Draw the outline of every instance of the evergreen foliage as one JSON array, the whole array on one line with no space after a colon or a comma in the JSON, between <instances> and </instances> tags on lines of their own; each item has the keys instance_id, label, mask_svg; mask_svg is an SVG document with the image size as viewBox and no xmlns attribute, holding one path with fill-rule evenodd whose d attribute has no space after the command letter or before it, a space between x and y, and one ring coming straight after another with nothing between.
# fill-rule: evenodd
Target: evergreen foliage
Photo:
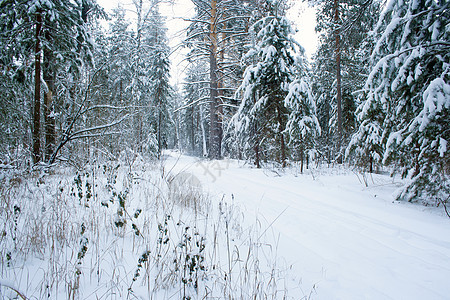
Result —
<instances>
[{"instance_id":1,"label":"evergreen foliage","mask_svg":"<svg viewBox=\"0 0 450 300\"><path fill-rule=\"evenodd\" d=\"M246 56L249 65L245 70L242 84L237 93L242 99L239 109L232 121L238 139L244 153L248 157L254 157L255 163L260 168L260 160L276 160L284 167L289 156L286 138L286 132L291 133L290 140L304 140L306 133L305 128L300 129L300 135L294 127L301 123L309 128L309 122L305 122L304 117L309 115L315 109L309 106L313 103L312 95L303 77L298 78L298 82L294 82L298 68L305 68L297 62L294 56L300 46L292 38L293 30L289 22L284 16L283 8L278 7L279 3L266 0L265 10L267 15L255 23L252 27L256 43L251 47ZM306 71L301 70L301 75ZM289 127L287 132L287 123Z\"/></svg>"},{"instance_id":2,"label":"evergreen foliage","mask_svg":"<svg viewBox=\"0 0 450 300\"><path fill-rule=\"evenodd\" d=\"M450 91L449 79L450 61L449 33L450 3L442 0L390 0L386 3L380 0L308 0L316 9L319 46L311 62L307 61L303 48L293 39L294 29L286 16L289 0L192 0L195 12L189 23L183 44L188 50L185 82L180 91L170 85L170 56L165 19L159 11L161 0L135 0L126 10L120 6L113 10L107 31L98 20L106 15L94 0L40 0L22 1L0 0L0 166L27 167L44 162L47 166L59 161L69 161L79 166L98 158L123 158L131 165L141 155L159 158L164 148L178 147L193 155L219 159L224 155L255 162L256 166L275 161L282 167L293 161L308 162L310 154L329 163L342 163L342 149L346 146L345 157L362 171L377 172L384 166L402 175L407 183L397 197L410 201L420 199L433 204L446 203L450 191L448 154ZM128 20L128 8L134 12L134 20Z\"/></svg>"},{"instance_id":3,"label":"evergreen foliage","mask_svg":"<svg viewBox=\"0 0 450 300\"><path fill-rule=\"evenodd\" d=\"M360 105L358 117L362 122L358 132L353 138L349 148L370 155L378 159L382 157L385 164L392 165L405 177L409 178L408 183L397 197L410 201L421 198L430 203L436 203L447 200L450 190L448 174L449 158L447 143L449 139L449 112L450 102L449 67L450 63L449 46L450 38L448 27L450 15L448 1L411 1L393 0L388 3L379 20L374 32L376 44L371 57L371 72L366 83L366 100Z\"/></svg>"},{"instance_id":4,"label":"evergreen foliage","mask_svg":"<svg viewBox=\"0 0 450 300\"><path fill-rule=\"evenodd\" d=\"M322 129L322 134L319 140L320 149L330 162L341 156L340 145L346 145L357 126L355 111L358 103L357 94L363 87L367 74L368 55L371 51L371 45L368 41L368 34L376 22L380 11L380 1L354 0L337 0L335 1L309 1L317 10L317 22L316 31L319 35L319 46L314 56L313 67L313 82L314 90L318 97L318 117ZM340 104L341 116L339 121L337 93L341 94ZM338 68L337 56L339 56L339 76L337 73ZM339 122L341 122L342 132L339 132ZM338 75L340 79L340 87L338 87Z\"/></svg>"}]
</instances>

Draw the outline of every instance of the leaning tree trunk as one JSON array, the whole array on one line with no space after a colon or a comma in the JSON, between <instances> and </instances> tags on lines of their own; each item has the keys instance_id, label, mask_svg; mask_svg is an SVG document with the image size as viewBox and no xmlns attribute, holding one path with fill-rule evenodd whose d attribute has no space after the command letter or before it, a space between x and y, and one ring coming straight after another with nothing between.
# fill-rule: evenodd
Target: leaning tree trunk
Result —
<instances>
[{"instance_id":1,"label":"leaning tree trunk","mask_svg":"<svg viewBox=\"0 0 450 300\"><path fill-rule=\"evenodd\" d=\"M33 165L39 162L41 157L40 154L40 107L41 105L40 100L40 90L41 82L40 78L41 74L41 47L40 38L42 26L42 13L40 9L36 13L35 52L35 89L34 98L33 121L33 127L32 136L33 148L32 155Z\"/></svg>"}]
</instances>

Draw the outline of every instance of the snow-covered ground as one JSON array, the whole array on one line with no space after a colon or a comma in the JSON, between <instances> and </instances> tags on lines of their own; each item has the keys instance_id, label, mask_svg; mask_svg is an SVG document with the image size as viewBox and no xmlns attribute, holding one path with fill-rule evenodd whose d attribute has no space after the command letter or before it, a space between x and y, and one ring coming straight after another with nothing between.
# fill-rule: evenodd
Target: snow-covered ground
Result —
<instances>
[{"instance_id":1,"label":"snow-covered ground","mask_svg":"<svg viewBox=\"0 0 450 300\"><path fill-rule=\"evenodd\" d=\"M200 180L203 189L219 199L224 197L239 207L245 216L246 225L259 223L264 231L271 236L278 253L277 257L292 265L292 272L299 282L298 288L305 298L318 299L450 299L450 221L441 208L432 208L394 201L393 195L398 186L392 179L384 175L375 175L368 179L369 186L365 187L356 173L341 169L318 169L295 175L295 169L288 170L283 174L266 170L250 168L243 163L231 160L211 161L188 157L172 152L167 156L166 169L174 173L182 171L191 173Z\"/></svg>"},{"instance_id":2,"label":"snow-covered ground","mask_svg":"<svg viewBox=\"0 0 450 300\"><path fill-rule=\"evenodd\" d=\"M14 169L0 174L0 299L17 299L18 293L29 299L166 299L303 299L450 299L450 221L441 207L431 207L395 201L393 195L400 184L383 174L367 178L368 188L361 176L347 169L319 167L299 175L296 166L284 170L256 169L236 160L209 161L167 152L164 162L148 161L143 158L87 165L77 171L72 167L56 168L48 173L15 173Z\"/></svg>"}]
</instances>

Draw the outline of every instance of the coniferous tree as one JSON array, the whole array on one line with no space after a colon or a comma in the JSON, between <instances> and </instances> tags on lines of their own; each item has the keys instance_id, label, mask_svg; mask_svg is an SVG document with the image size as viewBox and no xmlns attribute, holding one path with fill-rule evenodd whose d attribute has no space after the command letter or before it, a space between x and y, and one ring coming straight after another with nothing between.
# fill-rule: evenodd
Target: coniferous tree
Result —
<instances>
[{"instance_id":1,"label":"coniferous tree","mask_svg":"<svg viewBox=\"0 0 450 300\"><path fill-rule=\"evenodd\" d=\"M286 126L286 130L293 157L296 153L301 163L301 172L303 172L303 165L306 158L307 163L309 159L309 154L304 155L306 151L313 151L316 147L316 140L321 132L320 124L316 115L316 105L309 77L307 73L306 63L303 58L298 64L297 68L300 72L296 76L297 78L290 84L289 93L285 100L285 105L290 111L289 119Z\"/></svg>"},{"instance_id":2,"label":"coniferous tree","mask_svg":"<svg viewBox=\"0 0 450 300\"><path fill-rule=\"evenodd\" d=\"M71 73L76 73L80 66L82 61L89 53L89 34L85 24L87 22L88 8L93 12L98 8L93 1L87 0L72 2L68 2L56 0L42 1L38 0L21 2L6 0L0 3L2 14L0 25L2 45L2 55L10 55L8 63L15 70L15 65L23 63L29 64L30 58L34 56L34 100L32 104L32 155L33 163L39 162L42 156L41 149L41 118L44 118L45 139L46 143L45 150L45 159L49 161L55 146L56 135L55 128L55 116L59 113L54 110L55 81L58 66L65 64L71 64ZM44 108L42 117L41 102L41 92L44 92ZM44 63L41 69L41 59ZM29 50L33 48L33 53Z\"/></svg>"},{"instance_id":3,"label":"coniferous tree","mask_svg":"<svg viewBox=\"0 0 450 300\"><path fill-rule=\"evenodd\" d=\"M366 55L361 55L369 44L364 42L377 20L380 8L379 0L339 0L327 1L310 1L317 9L317 23L316 30L319 34L319 47L314 57L313 70L314 89L318 96L318 117L323 130L320 140L322 150L329 160L342 161L341 146L345 146L356 127L355 111L357 104L357 97L356 93L362 89L367 75L366 67L368 62Z\"/></svg>"},{"instance_id":4,"label":"coniferous tree","mask_svg":"<svg viewBox=\"0 0 450 300\"><path fill-rule=\"evenodd\" d=\"M208 123L209 109L208 103L209 95L208 76L207 72L208 70L204 61L193 61L188 66L183 93L184 102L180 109L183 114L183 124L185 135L185 143L187 152L192 155L201 156L207 156L208 152L209 130L209 121Z\"/></svg>"},{"instance_id":5,"label":"coniferous tree","mask_svg":"<svg viewBox=\"0 0 450 300\"><path fill-rule=\"evenodd\" d=\"M255 35L255 43L246 55L250 64L245 70L242 84L237 93L242 95L242 100L238 111L232 121L243 151L248 156L254 157L256 166L260 167L261 158L278 160L284 168L288 154L285 133L286 126L290 112L285 103L285 99L289 92L289 85L293 82L295 75L295 60L292 54L299 48L292 38L293 30L288 20L284 17L285 7L279 1L265 1L265 10L267 15L255 23L252 28Z\"/></svg>"},{"instance_id":6,"label":"coniferous tree","mask_svg":"<svg viewBox=\"0 0 450 300\"><path fill-rule=\"evenodd\" d=\"M158 10L158 5L155 5L152 10L146 35L144 40L146 45L150 45L149 51L150 57L148 58L150 65L150 82L148 89L148 93L150 98L150 102L153 112L153 128L156 133L158 149L158 157L160 156L162 149L167 147L169 132L171 104L170 105L171 88L169 83L170 65L169 57L170 53L170 49L167 44L166 29L164 26L164 21Z\"/></svg>"},{"instance_id":7,"label":"coniferous tree","mask_svg":"<svg viewBox=\"0 0 450 300\"><path fill-rule=\"evenodd\" d=\"M352 139L349 150L355 149L373 156L382 153L384 163L396 165L395 170L401 171L403 177L409 177L408 183L398 197L410 201L422 196L428 196L428 202L446 201L450 190L448 174L449 158L446 142L450 139L449 129L450 87L448 83L450 75L448 66L450 62L449 48L450 36L448 29L450 14L450 4L446 1L404 1L392 0L388 4L380 18L375 30L375 46L371 58L371 72L366 83L366 99L360 106L358 116L362 123L358 132ZM371 147L363 146L369 139Z\"/></svg>"},{"instance_id":8,"label":"coniferous tree","mask_svg":"<svg viewBox=\"0 0 450 300\"><path fill-rule=\"evenodd\" d=\"M252 11L253 1L225 0L215 0L205 1L193 0L197 15L191 20L186 41L187 46L192 49L189 56L190 60L202 60L208 63L209 76L208 81L210 85L209 92L209 131L208 154L209 158L220 158L222 154L223 122L228 120L232 110L223 109L236 106L235 99L231 97L235 91L237 83L234 76L241 73L239 62L246 39L249 21Z\"/></svg>"}]
</instances>

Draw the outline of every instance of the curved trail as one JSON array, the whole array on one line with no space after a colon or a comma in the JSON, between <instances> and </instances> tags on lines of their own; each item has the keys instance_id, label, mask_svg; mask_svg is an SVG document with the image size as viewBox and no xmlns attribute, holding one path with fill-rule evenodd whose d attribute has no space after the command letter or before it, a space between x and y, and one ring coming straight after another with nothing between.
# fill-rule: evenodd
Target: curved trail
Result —
<instances>
[{"instance_id":1,"label":"curved trail","mask_svg":"<svg viewBox=\"0 0 450 300\"><path fill-rule=\"evenodd\" d=\"M242 167L236 162L203 162L187 157L181 157L174 167L174 171L183 170L193 173L211 194L224 194L229 197L233 194L235 201L245 213L249 222L259 219L266 222L275 241L279 239L278 256L293 264L293 271L300 280L305 297L311 293L311 299L450 299L450 220L441 214L439 209L429 209L415 205L394 202L392 195L396 188L387 177L377 176L374 180L383 183L365 188L353 174L330 175L322 174L313 179L312 175L301 175L297 177L290 175L276 177L264 171ZM175 164L175 158L171 157L166 164Z\"/></svg>"}]
</instances>

